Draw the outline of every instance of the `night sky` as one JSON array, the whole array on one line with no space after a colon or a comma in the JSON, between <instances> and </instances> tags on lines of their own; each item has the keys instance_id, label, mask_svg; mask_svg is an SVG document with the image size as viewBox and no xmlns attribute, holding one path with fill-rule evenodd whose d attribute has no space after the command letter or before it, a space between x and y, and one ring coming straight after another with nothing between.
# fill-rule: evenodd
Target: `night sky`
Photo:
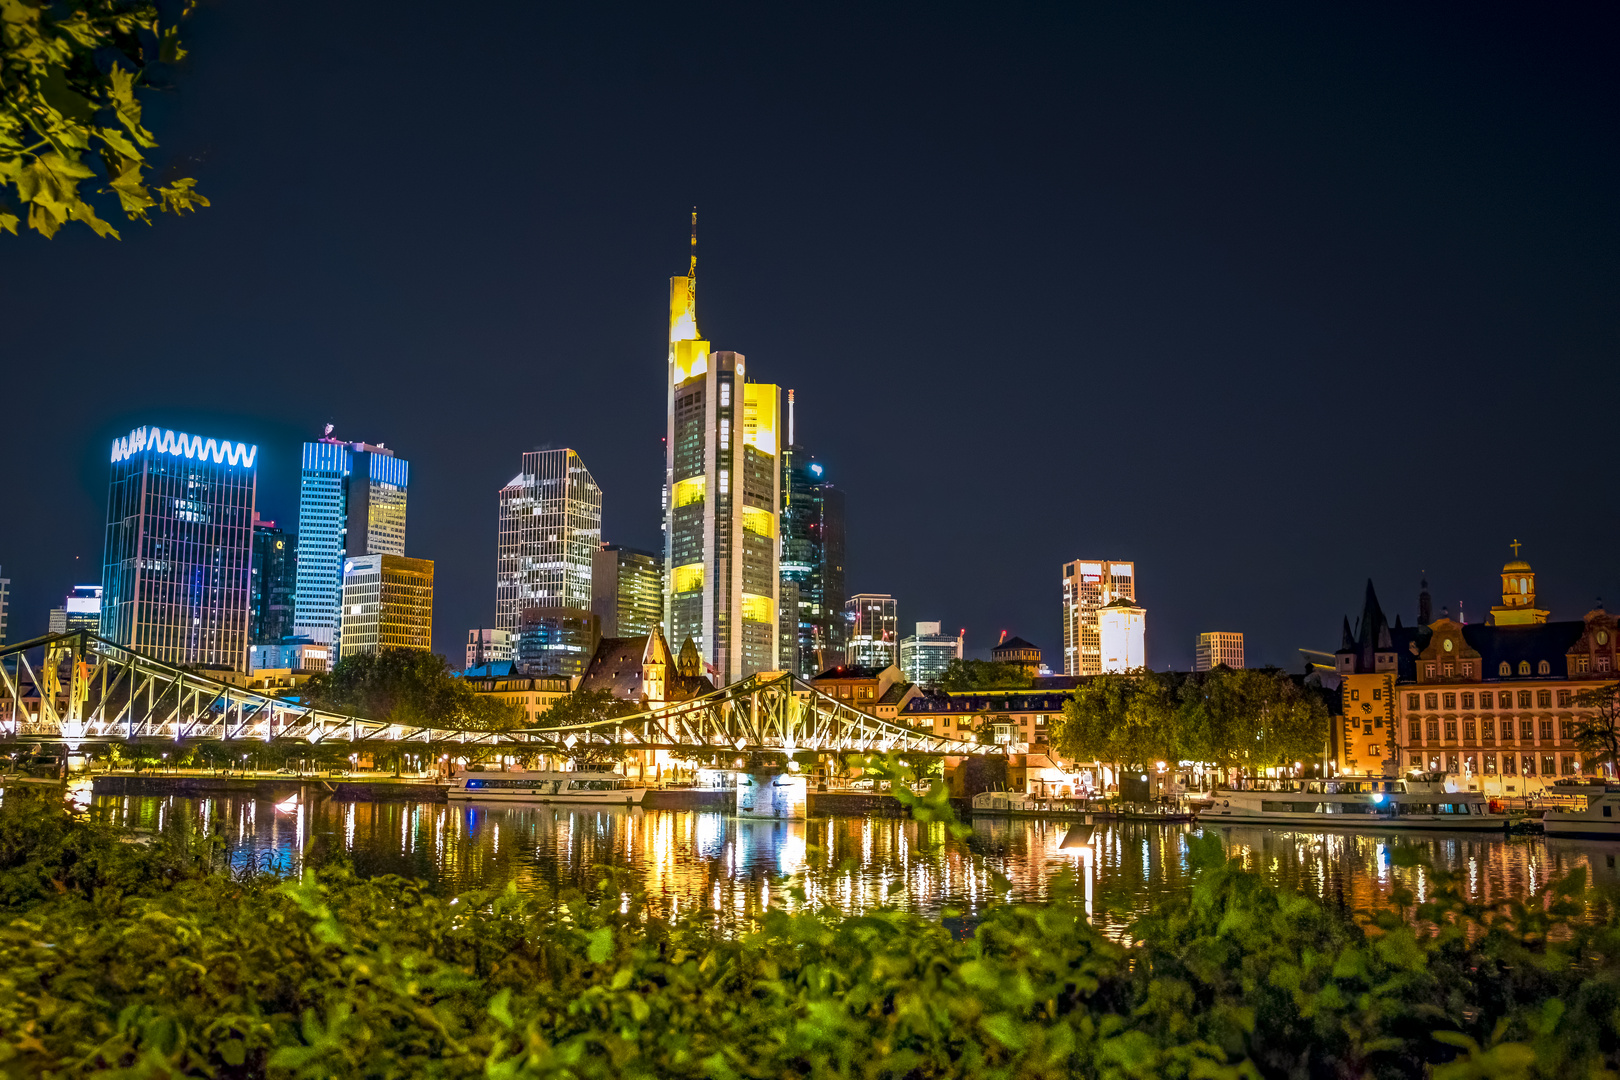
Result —
<instances>
[{"instance_id":1,"label":"night sky","mask_svg":"<svg viewBox=\"0 0 1620 1080\"><path fill-rule=\"evenodd\" d=\"M304 7L236 1L205 6L189 24L193 61L147 115L168 160L185 160L213 207L105 242L76 225L53 239L0 237L1 460L0 567L13 584L11 641L38 634L70 585L99 581L110 440L145 423L260 444L260 514L295 525L300 442L331 421L341 437L385 442L412 463L407 554L437 560L435 647L459 662L466 629L493 624L497 493L528 448L575 447L604 490L607 539L658 548L668 276L685 273L689 209L699 206L699 325L716 348L745 352L752 377L797 391L799 436L848 492L848 588L897 595L903 633L918 619L967 628L970 654L985 655L1002 628L1035 641L1060 668L1060 565L1075 557L1136 560L1152 667L1189 667L1199 630L1243 631L1250 661L1299 668L1298 647L1332 649L1371 576L1389 614L1411 623L1424 570L1440 607L1481 619L1517 536L1555 618L1577 618L1601 595L1620 607L1614 450L1620 271L1617 12L1597 5L1219 4L867 6L338 3Z\"/></svg>"}]
</instances>

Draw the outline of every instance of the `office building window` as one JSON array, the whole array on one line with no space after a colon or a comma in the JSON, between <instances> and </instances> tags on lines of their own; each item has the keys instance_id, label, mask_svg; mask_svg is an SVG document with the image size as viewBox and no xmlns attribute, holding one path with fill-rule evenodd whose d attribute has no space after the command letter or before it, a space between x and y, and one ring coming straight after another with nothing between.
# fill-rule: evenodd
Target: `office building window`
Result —
<instances>
[{"instance_id":1,"label":"office building window","mask_svg":"<svg viewBox=\"0 0 1620 1080\"><path fill-rule=\"evenodd\" d=\"M1544 689L1536 691L1537 697L1537 707L1542 708L1550 708L1552 705L1552 690Z\"/></svg>"},{"instance_id":2,"label":"office building window","mask_svg":"<svg viewBox=\"0 0 1620 1080\"><path fill-rule=\"evenodd\" d=\"M1428 741L1438 741L1439 737L1439 725L1438 720L1432 720L1427 721L1426 730Z\"/></svg>"},{"instance_id":3,"label":"office building window","mask_svg":"<svg viewBox=\"0 0 1620 1080\"><path fill-rule=\"evenodd\" d=\"M1553 725L1551 720L1544 720L1540 721L1540 736L1543 741L1551 741L1553 736Z\"/></svg>"},{"instance_id":4,"label":"office building window","mask_svg":"<svg viewBox=\"0 0 1620 1080\"><path fill-rule=\"evenodd\" d=\"M1474 709L1474 694L1471 692L1464 692L1461 696L1461 707L1464 709Z\"/></svg>"},{"instance_id":5,"label":"office building window","mask_svg":"<svg viewBox=\"0 0 1620 1080\"><path fill-rule=\"evenodd\" d=\"M1512 692L1503 690L1498 693L1498 707L1504 709L1508 709L1512 707Z\"/></svg>"},{"instance_id":6,"label":"office building window","mask_svg":"<svg viewBox=\"0 0 1620 1080\"><path fill-rule=\"evenodd\" d=\"M1483 738L1489 741L1495 739L1495 720L1488 718L1482 719L1482 726Z\"/></svg>"},{"instance_id":7,"label":"office building window","mask_svg":"<svg viewBox=\"0 0 1620 1080\"><path fill-rule=\"evenodd\" d=\"M1420 721L1414 719L1409 722L1409 741L1414 743L1419 741L1421 737L1421 732Z\"/></svg>"},{"instance_id":8,"label":"office building window","mask_svg":"<svg viewBox=\"0 0 1620 1080\"><path fill-rule=\"evenodd\" d=\"M1572 691L1565 689L1558 690L1558 707L1565 708L1571 707L1572 703Z\"/></svg>"},{"instance_id":9,"label":"office building window","mask_svg":"<svg viewBox=\"0 0 1620 1080\"><path fill-rule=\"evenodd\" d=\"M1457 737L1457 722L1453 720L1449 720L1445 722L1445 736L1448 741L1455 741Z\"/></svg>"},{"instance_id":10,"label":"office building window","mask_svg":"<svg viewBox=\"0 0 1620 1080\"><path fill-rule=\"evenodd\" d=\"M1462 725L1463 729L1463 737L1465 741L1473 741L1476 737L1476 723L1472 720L1465 720Z\"/></svg>"},{"instance_id":11,"label":"office building window","mask_svg":"<svg viewBox=\"0 0 1620 1080\"><path fill-rule=\"evenodd\" d=\"M1520 737L1521 741L1529 741L1533 739L1533 726L1531 720L1527 719L1521 721L1520 726Z\"/></svg>"},{"instance_id":12,"label":"office building window","mask_svg":"<svg viewBox=\"0 0 1620 1080\"><path fill-rule=\"evenodd\" d=\"M1521 709L1528 709L1532 707L1532 693L1528 690L1522 690L1518 692L1518 707Z\"/></svg>"},{"instance_id":13,"label":"office building window","mask_svg":"<svg viewBox=\"0 0 1620 1080\"><path fill-rule=\"evenodd\" d=\"M1454 710L1457 706L1457 694L1448 692L1443 695L1443 707L1447 710Z\"/></svg>"}]
</instances>

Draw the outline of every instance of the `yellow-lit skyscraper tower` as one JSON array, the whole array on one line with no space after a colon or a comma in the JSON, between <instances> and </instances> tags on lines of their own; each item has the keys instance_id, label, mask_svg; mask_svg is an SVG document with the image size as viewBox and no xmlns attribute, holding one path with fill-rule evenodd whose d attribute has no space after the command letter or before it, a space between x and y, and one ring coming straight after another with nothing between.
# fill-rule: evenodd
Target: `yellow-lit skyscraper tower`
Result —
<instances>
[{"instance_id":1,"label":"yellow-lit skyscraper tower","mask_svg":"<svg viewBox=\"0 0 1620 1080\"><path fill-rule=\"evenodd\" d=\"M780 480L779 451L780 394L777 386L747 382L743 354L713 350L700 336L695 315L696 217L694 212L689 274L670 279L670 315L665 503L666 581L665 626L673 648L691 637L717 685L724 685L760 671L778 670L779 536Z\"/></svg>"}]
</instances>

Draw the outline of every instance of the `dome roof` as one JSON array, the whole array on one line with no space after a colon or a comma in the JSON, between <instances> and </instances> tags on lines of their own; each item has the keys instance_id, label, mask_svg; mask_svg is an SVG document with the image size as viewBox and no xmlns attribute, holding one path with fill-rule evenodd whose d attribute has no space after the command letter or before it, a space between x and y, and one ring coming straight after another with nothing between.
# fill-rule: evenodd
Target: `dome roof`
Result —
<instances>
[{"instance_id":1,"label":"dome roof","mask_svg":"<svg viewBox=\"0 0 1620 1080\"><path fill-rule=\"evenodd\" d=\"M1511 572L1532 571L1531 565L1526 561L1515 559L1504 564L1503 569L1504 573Z\"/></svg>"}]
</instances>

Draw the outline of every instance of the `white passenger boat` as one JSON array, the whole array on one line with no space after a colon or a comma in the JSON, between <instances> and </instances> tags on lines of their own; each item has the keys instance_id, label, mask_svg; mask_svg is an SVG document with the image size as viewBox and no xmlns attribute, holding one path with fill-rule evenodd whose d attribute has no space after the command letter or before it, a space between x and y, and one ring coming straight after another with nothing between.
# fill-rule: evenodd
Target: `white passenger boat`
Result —
<instances>
[{"instance_id":1,"label":"white passenger boat","mask_svg":"<svg viewBox=\"0 0 1620 1080\"><path fill-rule=\"evenodd\" d=\"M648 790L615 773L597 772L548 772L508 771L504 772L467 772L453 781L448 792L449 799L497 802L585 804L592 805L640 806Z\"/></svg>"},{"instance_id":2,"label":"white passenger boat","mask_svg":"<svg viewBox=\"0 0 1620 1080\"><path fill-rule=\"evenodd\" d=\"M1478 831L1502 830L1509 824L1506 815L1491 812L1483 793L1447 791L1442 774L1425 774L1405 779L1375 777L1280 781L1253 781L1253 787L1215 790L1212 804L1198 815L1201 824L1269 824L1299 827L1324 826L1373 829L1436 829Z\"/></svg>"},{"instance_id":3,"label":"white passenger boat","mask_svg":"<svg viewBox=\"0 0 1620 1080\"><path fill-rule=\"evenodd\" d=\"M1542 820L1547 837L1610 838L1620 840L1620 786L1600 783L1580 786L1558 785L1554 789L1558 794L1585 796L1585 806L1548 808Z\"/></svg>"}]
</instances>

